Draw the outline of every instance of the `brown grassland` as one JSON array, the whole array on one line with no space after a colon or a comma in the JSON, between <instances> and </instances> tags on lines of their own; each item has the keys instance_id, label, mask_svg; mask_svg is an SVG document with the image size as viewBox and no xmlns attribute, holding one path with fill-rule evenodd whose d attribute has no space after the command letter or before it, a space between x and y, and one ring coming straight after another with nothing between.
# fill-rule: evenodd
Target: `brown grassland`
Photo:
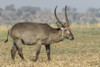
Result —
<instances>
[{"instance_id":1,"label":"brown grassland","mask_svg":"<svg viewBox=\"0 0 100 67\"><path fill-rule=\"evenodd\" d=\"M7 35L7 31L9 28L10 27L2 26L0 28L0 67L100 67L100 28L98 27L100 27L97 23L97 25L93 25L89 26L91 25L82 26L72 25L72 31L74 35L75 39L76 40L71 41L66 39L63 41L59 43L52 44L51 47L51 61L48 61L47 59L46 50L45 52L45 48L43 45L39 56L39 58L37 62L32 62L32 58L33 59L35 58L35 54L36 50L35 51L36 46L35 45L33 46L26 46L28 45L23 46L23 50L24 56L27 61L27 62L22 61L16 52L16 58L14 63L11 58L10 52L12 45L12 39L10 38L9 42L5 44L4 41L5 40Z\"/></svg>"}]
</instances>

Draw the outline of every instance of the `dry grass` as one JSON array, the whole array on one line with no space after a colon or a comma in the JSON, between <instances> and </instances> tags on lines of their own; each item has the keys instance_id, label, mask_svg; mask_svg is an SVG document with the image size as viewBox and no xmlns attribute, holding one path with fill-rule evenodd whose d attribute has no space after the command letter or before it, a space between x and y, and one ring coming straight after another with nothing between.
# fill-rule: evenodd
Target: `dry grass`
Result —
<instances>
[{"instance_id":1,"label":"dry grass","mask_svg":"<svg viewBox=\"0 0 100 67\"><path fill-rule=\"evenodd\" d=\"M36 62L32 62L32 58L33 60L35 56L35 50L36 46L35 45L33 46L23 46L23 51L25 58L28 61L26 62L22 61L16 52L16 57L15 62L13 62L10 56L10 51L12 46L12 42L11 38L10 40L6 45L3 41L6 39L7 29L9 28L5 29L4 29L0 31L0 38L1 36L0 41L0 67L100 67L100 29L90 29L86 28L81 29L77 29L77 28L72 30L73 33L75 37L75 40L74 41L66 40L62 41L64 42L56 43L51 45L51 61L47 61L47 58L44 46L42 46L41 52L39 56L39 60Z\"/></svg>"},{"instance_id":2,"label":"dry grass","mask_svg":"<svg viewBox=\"0 0 100 67\"><path fill-rule=\"evenodd\" d=\"M86 23L85 25L81 24L83 25L77 25L76 23L72 23L71 26L73 28L100 28L100 23L92 24Z\"/></svg>"}]
</instances>

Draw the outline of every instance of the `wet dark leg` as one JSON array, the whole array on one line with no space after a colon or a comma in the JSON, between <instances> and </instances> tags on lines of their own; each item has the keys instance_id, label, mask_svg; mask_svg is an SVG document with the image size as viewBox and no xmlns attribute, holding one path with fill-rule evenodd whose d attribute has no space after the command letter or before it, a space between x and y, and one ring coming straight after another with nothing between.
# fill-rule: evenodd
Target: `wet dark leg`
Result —
<instances>
[{"instance_id":1,"label":"wet dark leg","mask_svg":"<svg viewBox=\"0 0 100 67\"><path fill-rule=\"evenodd\" d=\"M50 45L45 45L46 50L47 54L48 60L51 60L50 55Z\"/></svg>"}]
</instances>

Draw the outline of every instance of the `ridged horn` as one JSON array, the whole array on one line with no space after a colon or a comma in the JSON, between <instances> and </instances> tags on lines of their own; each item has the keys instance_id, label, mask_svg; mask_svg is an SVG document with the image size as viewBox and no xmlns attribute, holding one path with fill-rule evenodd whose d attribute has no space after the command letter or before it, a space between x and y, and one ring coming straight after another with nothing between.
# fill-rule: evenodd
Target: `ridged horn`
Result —
<instances>
[{"instance_id":1,"label":"ridged horn","mask_svg":"<svg viewBox=\"0 0 100 67\"><path fill-rule=\"evenodd\" d=\"M69 20L67 14L67 6L65 6L65 15L66 21L68 28L70 25Z\"/></svg>"},{"instance_id":2,"label":"ridged horn","mask_svg":"<svg viewBox=\"0 0 100 67\"><path fill-rule=\"evenodd\" d=\"M64 26L62 22L58 19L56 12L56 10L58 6L58 4L55 8L54 13L55 17L59 23L63 26Z\"/></svg>"}]
</instances>

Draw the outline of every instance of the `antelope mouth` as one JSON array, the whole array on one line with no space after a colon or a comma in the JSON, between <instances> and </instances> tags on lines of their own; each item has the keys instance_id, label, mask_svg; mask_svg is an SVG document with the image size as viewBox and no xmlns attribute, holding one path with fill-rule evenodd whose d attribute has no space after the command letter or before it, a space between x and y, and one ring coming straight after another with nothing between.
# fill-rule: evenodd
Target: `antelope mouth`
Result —
<instances>
[{"instance_id":1,"label":"antelope mouth","mask_svg":"<svg viewBox=\"0 0 100 67\"><path fill-rule=\"evenodd\" d=\"M70 37L67 39L74 40L74 37Z\"/></svg>"}]
</instances>

